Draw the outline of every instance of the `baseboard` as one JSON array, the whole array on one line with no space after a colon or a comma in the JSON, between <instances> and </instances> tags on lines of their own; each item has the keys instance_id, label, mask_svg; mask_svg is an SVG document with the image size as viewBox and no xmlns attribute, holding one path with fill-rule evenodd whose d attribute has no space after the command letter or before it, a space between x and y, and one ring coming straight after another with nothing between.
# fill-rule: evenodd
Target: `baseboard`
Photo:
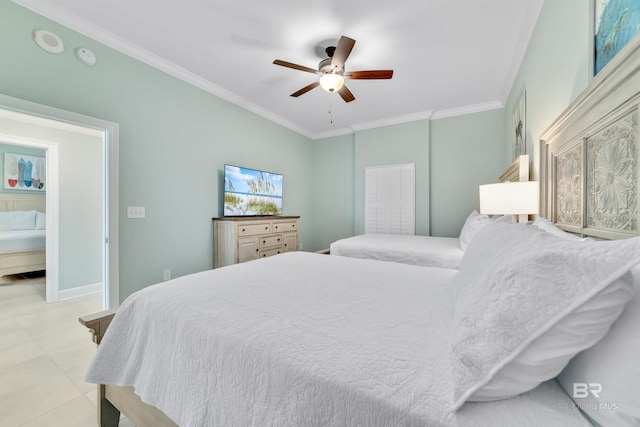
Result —
<instances>
[{"instance_id":1,"label":"baseboard","mask_svg":"<svg viewBox=\"0 0 640 427\"><path fill-rule=\"evenodd\" d=\"M75 288L63 290L58 290L58 296L57 300L60 301L80 297L97 293L103 292L103 282L94 284L82 286Z\"/></svg>"}]
</instances>

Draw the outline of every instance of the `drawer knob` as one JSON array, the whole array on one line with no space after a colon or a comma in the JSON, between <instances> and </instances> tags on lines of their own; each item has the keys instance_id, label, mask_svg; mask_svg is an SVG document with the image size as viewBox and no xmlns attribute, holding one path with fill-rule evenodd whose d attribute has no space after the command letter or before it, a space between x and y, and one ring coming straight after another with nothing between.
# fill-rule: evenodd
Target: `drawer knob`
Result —
<instances>
[{"instance_id":1,"label":"drawer knob","mask_svg":"<svg viewBox=\"0 0 640 427\"><path fill-rule=\"evenodd\" d=\"M261 255L264 257L266 257L266 254Z\"/></svg>"},{"instance_id":2,"label":"drawer knob","mask_svg":"<svg viewBox=\"0 0 640 427\"><path fill-rule=\"evenodd\" d=\"M256 252L258 252L260 250L256 248Z\"/></svg>"},{"instance_id":3,"label":"drawer knob","mask_svg":"<svg viewBox=\"0 0 640 427\"><path fill-rule=\"evenodd\" d=\"M247 230L245 229L244 227L242 230L243 232Z\"/></svg>"},{"instance_id":4,"label":"drawer knob","mask_svg":"<svg viewBox=\"0 0 640 427\"><path fill-rule=\"evenodd\" d=\"M276 224L275 229L278 229L278 226Z\"/></svg>"},{"instance_id":5,"label":"drawer knob","mask_svg":"<svg viewBox=\"0 0 640 427\"><path fill-rule=\"evenodd\" d=\"M265 226L265 230L268 230L268 226ZM276 226L276 228L277 228L277 227Z\"/></svg>"},{"instance_id":6,"label":"drawer knob","mask_svg":"<svg viewBox=\"0 0 640 427\"><path fill-rule=\"evenodd\" d=\"M277 240L279 243L281 239L279 238Z\"/></svg>"},{"instance_id":7,"label":"drawer knob","mask_svg":"<svg viewBox=\"0 0 640 427\"><path fill-rule=\"evenodd\" d=\"M263 240L263 244L266 244L266 240Z\"/></svg>"}]
</instances>

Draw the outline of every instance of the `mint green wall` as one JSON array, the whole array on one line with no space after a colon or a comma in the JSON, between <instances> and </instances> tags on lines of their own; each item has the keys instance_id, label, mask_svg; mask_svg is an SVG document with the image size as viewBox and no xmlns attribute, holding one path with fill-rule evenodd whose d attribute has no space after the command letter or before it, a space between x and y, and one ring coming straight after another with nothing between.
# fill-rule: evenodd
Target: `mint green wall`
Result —
<instances>
[{"instance_id":1,"label":"mint green wall","mask_svg":"<svg viewBox=\"0 0 640 427\"><path fill-rule=\"evenodd\" d=\"M314 250L326 247L335 240L363 232L364 210L364 168L368 166L408 163L416 163L416 235L458 236L465 219L472 210L478 207L478 185L495 181L505 168L503 153L504 145L504 113L503 108L489 111L435 120L424 120L355 132L356 134L314 141L314 169L320 171L331 170L330 189L318 182L313 186L315 211L332 219L323 224L324 218L316 217L319 227L313 239L316 245Z\"/></svg>"},{"instance_id":2,"label":"mint green wall","mask_svg":"<svg viewBox=\"0 0 640 427\"><path fill-rule=\"evenodd\" d=\"M478 209L478 185L495 182L505 168L502 152L504 145L504 112L502 108L489 111L435 120L431 120L431 236L458 237L466 218L472 210Z\"/></svg>"},{"instance_id":3,"label":"mint green wall","mask_svg":"<svg viewBox=\"0 0 640 427\"><path fill-rule=\"evenodd\" d=\"M581 0L545 0L533 34L509 96L505 110L506 122L505 166L512 161L511 113L522 91L526 89L527 151L531 158L533 176L537 179L539 163L539 137L551 124L587 86L591 79L590 60L591 18L591 1Z\"/></svg>"},{"instance_id":4,"label":"mint green wall","mask_svg":"<svg viewBox=\"0 0 640 427\"><path fill-rule=\"evenodd\" d=\"M313 211L312 238L313 246L309 249L314 251L329 248L330 244L336 240L354 235L354 138L352 134L336 137L323 139L314 141L312 154L313 158L312 174L314 178L312 184L313 201Z\"/></svg>"},{"instance_id":5,"label":"mint green wall","mask_svg":"<svg viewBox=\"0 0 640 427\"><path fill-rule=\"evenodd\" d=\"M0 142L0 177L4 178L4 163L5 153L12 153L40 157L45 157L46 153L45 150L35 148L25 147L9 144L4 144ZM0 192L4 193L19 194L34 194L34 191L15 189L4 189L4 180L0 187ZM41 195L45 193L37 193Z\"/></svg>"},{"instance_id":6,"label":"mint green wall","mask_svg":"<svg viewBox=\"0 0 640 427\"><path fill-rule=\"evenodd\" d=\"M5 0L0 0L0 87L0 93L118 123L120 127L120 189L120 298L124 298L136 290L162 280L163 269L171 269L173 277L213 267L212 217L221 214L220 177L225 162L284 174L284 214L301 215L301 241L305 247L313 247L311 241L312 195L310 191L312 179L312 145L309 139L214 96ZM51 55L40 49L32 40L32 31L39 28L51 29L63 39L66 49L62 55ZM94 51L98 60L95 66L86 66L75 59L73 50L81 45ZM146 218L141 220L126 219L126 206L146 206Z\"/></svg>"},{"instance_id":7,"label":"mint green wall","mask_svg":"<svg viewBox=\"0 0 640 427\"><path fill-rule=\"evenodd\" d=\"M356 132L354 137L355 145L355 163L354 172L355 180L354 189L355 193L354 204L354 232L361 235L364 231L364 168L371 166L415 163L415 191L416 209L415 216L416 220L415 229L417 235L429 235L429 167L430 163L429 154L429 120L420 120L407 123L360 131Z\"/></svg>"}]
</instances>

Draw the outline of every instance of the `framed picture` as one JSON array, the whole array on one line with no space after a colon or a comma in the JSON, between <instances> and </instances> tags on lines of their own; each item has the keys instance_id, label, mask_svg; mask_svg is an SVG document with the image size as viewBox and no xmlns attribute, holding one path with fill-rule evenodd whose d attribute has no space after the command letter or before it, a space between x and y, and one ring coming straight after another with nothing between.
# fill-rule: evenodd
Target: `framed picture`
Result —
<instances>
[{"instance_id":1,"label":"framed picture","mask_svg":"<svg viewBox=\"0 0 640 427\"><path fill-rule=\"evenodd\" d=\"M9 153L5 153L4 170L4 189L40 191L46 191L45 181L46 177L46 161L45 157L40 157Z\"/></svg>"},{"instance_id":2,"label":"framed picture","mask_svg":"<svg viewBox=\"0 0 640 427\"><path fill-rule=\"evenodd\" d=\"M512 113L512 129L514 160L521 155L526 154L526 94L524 90L516 103Z\"/></svg>"},{"instance_id":3,"label":"framed picture","mask_svg":"<svg viewBox=\"0 0 640 427\"><path fill-rule=\"evenodd\" d=\"M594 75L598 74L602 69L627 43L637 35L640 30L640 1L636 0L593 0L594 2Z\"/></svg>"}]
</instances>

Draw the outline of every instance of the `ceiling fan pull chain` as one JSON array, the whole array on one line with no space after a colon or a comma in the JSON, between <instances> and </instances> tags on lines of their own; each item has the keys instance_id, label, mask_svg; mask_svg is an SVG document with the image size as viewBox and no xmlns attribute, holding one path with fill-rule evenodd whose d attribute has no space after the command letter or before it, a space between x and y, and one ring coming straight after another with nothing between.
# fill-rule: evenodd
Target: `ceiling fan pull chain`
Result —
<instances>
[{"instance_id":1,"label":"ceiling fan pull chain","mask_svg":"<svg viewBox=\"0 0 640 427\"><path fill-rule=\"evenodd\" d=\"M331 124L333 124L333 103L332 101L333 97L330 97L329 107L330 123Z\"/></svg>"}]
</instances>

